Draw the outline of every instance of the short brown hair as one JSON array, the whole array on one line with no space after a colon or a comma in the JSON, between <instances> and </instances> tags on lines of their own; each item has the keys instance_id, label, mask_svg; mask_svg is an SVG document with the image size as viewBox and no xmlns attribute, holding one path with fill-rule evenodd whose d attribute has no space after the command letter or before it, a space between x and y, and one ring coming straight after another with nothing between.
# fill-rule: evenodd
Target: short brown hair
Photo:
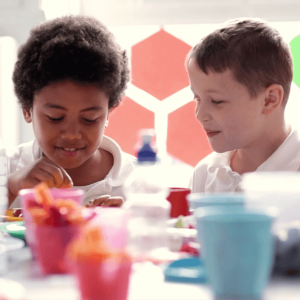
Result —
<instances>
[{"instance_id":1,"label":"short brown hair","mask_svg":"<svg viewBox=\"0 0 300 300\"><path fill-rule=\"evenodd\" d=\"M247 87L251 96L256 97L261 90L273 84L278 84L282 86L284 91L283 102L285 106L289 96L291 83L293 78L292 59L292 55L289 46L283 39L277 30L268 25L268 23L259 19L243 19L229 20L223 27L216 30L202 39L190 52L187 58L188 62L191 58L195 58L200 69L207 74L209 70L220 73L228 69L232 71L236 80Z\"/></svg>"}]
</instances>

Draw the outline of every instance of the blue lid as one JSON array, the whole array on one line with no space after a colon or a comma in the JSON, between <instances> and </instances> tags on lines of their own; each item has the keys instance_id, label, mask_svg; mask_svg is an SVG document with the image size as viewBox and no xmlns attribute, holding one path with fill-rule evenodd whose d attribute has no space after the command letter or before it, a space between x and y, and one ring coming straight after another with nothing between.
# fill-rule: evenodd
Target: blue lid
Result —
<instances>
[{"instance_id":1,"label":"blue lid","mask_svg":"<svg viewBox=\"0 0 300 300\"><path fill-rule=\"evenodd\" d=\"M139 149L138 154L138 161L141 162L145 162L147 161L152 162L156 162L156 153L153 148L152 148L150 144L143 144L143 146Z\"/></svg>"},{"instance_id":2,"label":"blue lid","mask_svg":"<svg viewBox=\"0 0 300 300\"><path fill-rule=\"evenodd\" d=\"M154 131L150 129L146 130L142 130L141 133L141 137L143 144L139 150L137 156L139 162L156 162L157 158L156 154L156 150L152 147L151 142L154 135Z\"/></svg>"},{"instance_id":3,"label":"blue lid","mask_svg":"<svg viewBox=\"0 0 300 300\"><path fill-rule=\"evenodd\" d=\"M186 258L177 260L173 262L164 270L165 280L168 281L178 282L191 283L202 283L206 282L206 274L203 263L202 259L193 257L191 258Z\"/></svg>"}]
</instances>

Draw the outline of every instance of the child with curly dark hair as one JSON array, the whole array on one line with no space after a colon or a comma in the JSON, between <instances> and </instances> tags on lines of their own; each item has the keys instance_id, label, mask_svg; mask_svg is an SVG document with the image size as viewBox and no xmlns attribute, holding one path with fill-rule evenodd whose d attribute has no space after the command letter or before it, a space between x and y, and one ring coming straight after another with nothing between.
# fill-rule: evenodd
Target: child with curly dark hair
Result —
<instances>
[{"instance_id":1,"label":"child with curly dark hair","mask_svg":"<svg viewBox=\"0 0 300 300\"><path fill-rule=\"evenodd\" d=\"M122 151L117 143L104 135L104 130L107 125L110 112L120 104L129 78L128 60L126 54L116 42L111 32L100 22L94 18L83 16L67 16L49 21L33 28L27 41L20 47L13 75L14 87L26 121L33 124L35 140L18 146L16 150L9 156L8 167L9 174L8 179L9 203L13 207L21 206L17 197L19 190L36 186L39 182L46 182L50 188L79 187L86 191L84 202L87 206L99 205L104 206L121 206L123 202L122 186L124 181L134 168L134 157Z\"/></svg>"}]
</instances>

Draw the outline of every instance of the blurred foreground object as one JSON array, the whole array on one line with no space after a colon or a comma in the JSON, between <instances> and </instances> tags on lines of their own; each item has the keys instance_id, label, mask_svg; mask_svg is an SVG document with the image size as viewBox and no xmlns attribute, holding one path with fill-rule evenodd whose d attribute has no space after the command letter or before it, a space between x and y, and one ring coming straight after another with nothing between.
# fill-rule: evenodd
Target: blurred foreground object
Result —
<instances>
[{"instance_id":1,"label":"blurred foreground object","mask_svg":"<svg viewBox=\"0 0 300 300\"><path fill-rule=\"evenodd\" d=\"M5 279L0 279L0 299L3 300L25 300L26 298L26 291L24 287L19 283L11 280Z\"/></svg>"},{"instance_id":2,"label":"blurred foreground object","mask_svg":"<svg viewBox=\"0 0 300 300\"><path fill-rule=\"evenodd\" d=\"M169 190L166 184L166 170L164 166L157 162L157 155L156 150L153 145L153 140L154 134L153 130L144 130L141 134L142 143L141 143L137 153L137 164L135 169L127 179L124 185L127 198L127 200L123 206L131 212L131 217L129 221L129 233L130 237L129 244L129 248L135 257L142 260L148 258L158 252L167 250L168 246L167 230L167 226L166 222L169 218L171 204L166 199L169 193Z\"/></svg>"},{"instance_id":3,"label":"blurred foreground object","mask_svg":"<svg viewBox=\"0 0 300 300\"><path fill-rule=\"evenodd\" d=\"M44 274L61 273L69 273L69 269L68 262L65 258L65 251L68 245L79 233L83 225L85 225L96 213L91 212L90 216L85 219L83 212L84 208L72 199L54 199L51 194L50 190L45 183L41 183L34 188L33 192L36 201L33 201L28 209L28 211L32 218L34 224L33 231L35 237L38 262Z\"/></svg>"},{"instance_id":4,"label":"blurred foreground object","mask_svg":"<svg viewBox=\"0 0 300 300\"><path fill-rule=\"evenodd\" d=\"M2 141L0 137L0 222L2 221L1 216L2 215L4 215L8 204L7 191L7 163L6 150ZM1 237L0 235L0 239L1 241Z\"/></svg>"},{"instance_id":5,"label":"blurred foreground object","mask_svg":"<svg viewBox=\"0 0 300 300\"><path fill-rule=\"evenodd\" d=\"M128 292L129 279L131 271L131 267L132 263L131 258L126 251L111 247L106 241L101 229L98 227L87 226L78 238L72 242L68 250L68 256L73 262L73 271L76 276L81 294L81 299L84 300L126 300Z\"/></svg>"}]
</instances>

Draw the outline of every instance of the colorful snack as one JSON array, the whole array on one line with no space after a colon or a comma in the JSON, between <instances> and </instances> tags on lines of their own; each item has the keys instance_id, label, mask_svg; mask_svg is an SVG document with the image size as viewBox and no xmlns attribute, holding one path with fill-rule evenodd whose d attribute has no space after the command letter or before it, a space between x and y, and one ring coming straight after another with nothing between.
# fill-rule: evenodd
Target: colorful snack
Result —
<instances>
[{"instance_id":1,"label":"colorful snack","mask_svg":"<svg viewBox=\"0 0 300 300\"><path fill-rule=\"evenodd\" d=\"M49 188L45 183L41 183L34 188L34 194L36 198L36 202L32 201L28 210L32 215L33 221L38 225L51 225L56 227L61 226L76 225L83 224L85 221L82 215L82 207L73 200L71 199L59 199L55 200L52 196Z\"/></svg>"},{"instance_id":2,"label":"colorful snack","mask_svg":"<svg viewBox=\"0 0 300 300\"><path fill-rule=\"evenodd\" d=\"M118 299L119 300L126 300L128 291L129 279L131 271L131 267L132 263L131 258L124 250L116 250L110 247L105 241L103 233L99 227L87 227L80 237L72 242L67 253L73 262L73 271L77 278L82 300L98 300L101 294L101 299L110 300Z\"/></svg>"}]
</instances>

